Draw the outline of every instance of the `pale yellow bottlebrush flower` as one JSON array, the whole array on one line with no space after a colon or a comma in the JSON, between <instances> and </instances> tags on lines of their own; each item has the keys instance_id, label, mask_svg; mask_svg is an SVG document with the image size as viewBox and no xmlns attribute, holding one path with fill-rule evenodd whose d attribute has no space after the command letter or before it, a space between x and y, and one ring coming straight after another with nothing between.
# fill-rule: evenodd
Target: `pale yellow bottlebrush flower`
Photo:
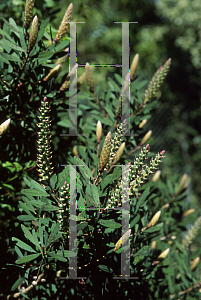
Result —
<instances>
[{"instance_id":1,"label":"pale yellow bottlebrush flower","mask_svg":"<svg viewBox=\"0 0 201 300\"><path fill-rule=\"evenodd\" d=\"M86 79L87 83L90 88L90 92L91 90L93 93L94 89L94 81L92 73L92 68L87 61L85 68L86 74Z\"/></svg>"},{"instance_id":2,"label":"pale yellow bottlebrush flower","mask_svg":"<svg viewBox=\"0 0 201 300\"><path fill-rule=\"evenodd\" d=\"M36 15L33 20L31 27L30 35L29 40L29 51L31 51L35 45L38 35L38 20L37 15Z\"/></svg>"},{"instance_id":3,"label":"pale yellow bottlebrush flower","mask_svg":"<svg viewBox=\"0 0 201 300\"><path fill-rule=\"evenodd\" d=\"M106 165L109 159L111 146L111 132L109 132L106 137L103 145L101 153L99 162L98 167L99 167L99 171L102 171Z\"/></svg>"},{"instance_id":4,"label":"pale yellow bottlebrush flower","mask_svg":"<svg viewBox=\"0 0 201 300\"><path fill-rule=\"evenodd\" d=\"M26 0L24 15L24 28L27 29L28 29L30 24L33 17L33 12L35 0Z\"/></svg>"},{"instance_id":5,"label":"pale yellow bottlebrush flower","mask_svg":"<svg viewBox=\"0 0 201 300\"><path fill-rule=\"evenodd\" d=\"M68 7L66 11L62 21L60 25L55 38L54 41L56 43L68 32L69 26L69 22L71 21L73 13L73 4L71 3Z\"/></svg>"}]
</instances>

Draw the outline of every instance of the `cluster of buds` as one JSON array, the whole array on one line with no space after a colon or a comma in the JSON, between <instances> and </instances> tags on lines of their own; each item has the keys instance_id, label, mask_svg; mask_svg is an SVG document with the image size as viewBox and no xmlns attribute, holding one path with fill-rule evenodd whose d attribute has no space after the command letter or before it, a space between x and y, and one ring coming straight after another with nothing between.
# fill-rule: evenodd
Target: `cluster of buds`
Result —
<instances>
[{"instance_id":1,"label":"cluster of buds","mask_svg":"<svg viewBox=\"0 0 201 300\"><path fill-rule=\"evenodd\" d=\"M59 209L59 213L58 217L60 225L60 228L66 233L68 229L68 225L66 221L67 220L68 220L67 212L69 211L69 184L65 181L63 186L61 188L59 200L59 205L58 203Z\"/></svg>"},{"instance_id":2,"label":"cluster of buds","mask_svg":"<svg viewBox=\"0 0 201 300\"><path fill-rule=\"evenodd\" d=\"M49 179L53 172L52 161L51 163L52 156L51 147L50 142L51 144L51 136L50 132L51 122L49 114L50 110L49 103L46 97L44 97L44 98L41 102L41 106L39 109L40 112L39 121L37 124L38 128L38 134L37 145L38 143L37 152L38 150L37 157L37 161L38 159L37 165L40 179L38 180L41 181L45 181Z\"/></svg>"},{"instance_id":3,"label":"cluster of buds","mask_svg":"<svg viewBox=\"0 0 201 300\"><path fill-rule=\"evenodd\" d=\"M122 155L123 151L125 147L125 143L121 143L123 142L123 138L126 128L127 121L125 120L124 120L117 129L117 130L115 133L114 137L111 142L111 147L110 156L107 164L106 169L107 170L113 165L117 163Z\"/></svg>"},{"instance_id":4,"label":"cluster of buds","mask_svg":"<svg viewBox=\"0 0 201 300\"><path fill-rule=\"evenodd\" d=\"M154 169L158 168L158 166L164 156L163 156L165 152L164 150L155 155L155 158L152 158L150 162L150 166L146 165L144 167L142 163L142 168L140 172L137 167L141 164L140 160L136 165L134 162L135 169L133 170L137 171L137 175L136 175L134 180L130 182L131 193L136 193L139 186L147 180L148 175L152 174ZM147 144L146 148L148 146Z\"/></svg>"},{"instance_id":5,"label":"cluster of buds","mask_svg":"<svg viewBox=\"0 0 201 300\"><path fill-rule=\"evenodd\" d=\"M195 221L194 225L192 225L191 229L188 230L188 234L187 234L182 242L184 248L187 248L193 241L193 240L197 234L199 229L201 226L201 216Z\"/></svg>"},{"instance_id":6,"label":"cluster of buds","mask_svg":"<svg viewBox=\"0 0 201 300\"><path fill-rule=\"evenodd\" d=\"M33 12L35 0L26 0L24 15L24 28L27 29L28 29L30 24L33 17Z\"/></svg>"},{"instance_id":7,"label":"cluster of buds","mask_svg":"<svg viewBox=\"0 0 201 300\"><path fill-rule=\"evenodd\" d=\"M111 132L109 132L106 137L103 145L101 153L99 162L98 167L100 172L103 171L108 161L110 156L111 144Z\"/></svg>"},{"instance_id":8,"label":"cluster of buds","mask_svg":"<svg viewBox=\"0 0 201 300\"><path fill-rule=\"evenodd\" d=\"M55 43L59 42L62 37L68 32L69 26L69 22L71 21L73 13L73 4L71 3L68 7L66 11L62 21L57 32L56 36L54 40L54 44Z\"/></svg>"},{"instance_id":9,"label":"cluster of buds","mask_svg":"<svg viewBox=\"0 0 201 300\"><path fill-rule=\"evenodd\" d=\"M37 15L36 15L33 20L32 23L30 33L29 40L29 44L28 51L30 52L33 48L35 46L38 35L38 20Z\"/></svg>"},{"instance_id":10,"label":"cluster of buds","mask_svg":"<svg viewBox=\"0 0 201 300\"><path fill-rule=\"evenodd\" d=\"M164 65L165 66L161 66L156 72L149 83L147 88L144 93L143 97L144 99L144 103L148 102L151 99L156 96L156 94L161 86L169 70L171 62L171 59L169 58Z\"/></svg>"},{"instance_id":11,"label":"cluster of buds","mask_svg":"<svg viewBox=\"0 0 201 300\"><path fill-rule=\"evenodd\" d=\"M94 92L94 81L92 73L92 68L87 61L85 68L86 76L86 80L91 92Z\"/></svg>"}]
</instances>

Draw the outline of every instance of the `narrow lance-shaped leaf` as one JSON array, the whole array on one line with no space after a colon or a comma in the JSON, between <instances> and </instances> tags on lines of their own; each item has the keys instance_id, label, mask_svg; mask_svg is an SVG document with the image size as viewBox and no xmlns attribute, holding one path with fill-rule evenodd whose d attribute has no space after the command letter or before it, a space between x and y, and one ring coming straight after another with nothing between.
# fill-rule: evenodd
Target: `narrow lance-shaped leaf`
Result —
<instances>
[{"instance_id":1,"label":"narrow lance-shaped leaf","mask_svg":"<svg viewBox=\"0 0 201 300\"><path fill-rule=\"evenodd\" d=\"M27 228L22 224L21 223L21 227L25 235L25 237L27 237L30 241L32 243L40 250L41 250L41 247L38 242L33 236Z\"/></svg>"}]
</instances>

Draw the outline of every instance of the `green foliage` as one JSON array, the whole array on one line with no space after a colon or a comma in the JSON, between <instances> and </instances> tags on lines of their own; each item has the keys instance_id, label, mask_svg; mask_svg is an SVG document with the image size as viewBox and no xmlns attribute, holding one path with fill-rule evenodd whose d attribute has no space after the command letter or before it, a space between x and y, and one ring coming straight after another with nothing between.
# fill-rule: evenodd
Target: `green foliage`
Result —
<instances>
[{"instance_id":1,"label":"green foliage","mask_svg":"<svg viewBox=\"0 0 201 300\"><path fill-rule=\"evenodd\" d=\"M140 299L176 299L185 293L188 300L199 296L198 288L200 284L199 268L190 268L190 261L200 255L200 249L195 249L190 246L195 238L200 226L200 217L184 214L190 208L186 194L186 179L180 182L177 173L168 180L163 177L156 182L151 180L151 175L158 167L164 157L164 149L156 154L150 152L148 141L151 131L146 134L141 125L143 120L151 118L151 114L157 102L157 94L170 67L170 59L157 71L148 85L137 72L133 77L130 87L130 119L120 121L121 117L116 107L125 105L129 86L125 78L124 94L121 98L121 76L115 73L115 79L108 78L96 86L92 69L86 63L86 84L82 76L78 78L77 136L69 136L69 86L72 82L66 64L69 42L62 34L67 28L60 28L58 33L50 30L49 19L39 22L30 9L24 13L34 20L30 29L17 24L13 18L2 19L0 58L1 70L1 103L0 110L2 119L1 132L1 143L4 147L1 153L1 205L5 219L9 211L15 210L9 223L15 219L15 232L2 237L4 244L7 237L10 254L2 269L4 288L4 296L19 298L41 299L58 298L62 299L77 298L99 299L113 296L132 300L137 294ZM120 278L127 265L131 278ZM198 218L186 237L184 231ZM121 268L122 254L126 254L125 265ZM27 1L26 10L33 2ZM12 227L4 221L11 232ZM126 135L129 128L130 135ZM72 4L70 10L72 15Z\"/></svg>"}]
</instances>

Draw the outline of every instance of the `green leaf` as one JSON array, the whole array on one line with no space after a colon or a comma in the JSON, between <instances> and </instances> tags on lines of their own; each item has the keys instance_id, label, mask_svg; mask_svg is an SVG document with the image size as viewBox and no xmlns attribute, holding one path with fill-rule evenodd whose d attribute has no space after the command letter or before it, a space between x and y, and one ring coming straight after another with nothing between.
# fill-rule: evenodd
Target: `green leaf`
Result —
<instances>
[{"instance_id":1,"label":"green leaf","mask_svg":"<svg viewBox=\"0 0 201 300\"><path fill-rule=\"evenodd\" d=\"M55 206L51 204L45 203L41 201L37 200L32 200L31 203L36 207L44 211L54 211L58 210L58 207Z\"/></svg>"},{"instance_id":2,"label":"green leaf","mask_svg":"<svg viewBox=\"0 0 201 300\"><path fill-rule=\"evenodd\" d=\"M51 233L48 240L47 244L47 248L54 240L55 242L55 238L56 240L58 236L57 234L59 229L60 224L57 222L58 223L53 223L51 229Z\"/></svg>"},{"instance_id":3,"label":"green leaf","mask_svg":"<svg viewBox=\"0 0 201 300\"><path fill-rule=\"evenodd\" d=\"M12 31L19 33L21 32L17 29L19 28L15 28L17 27L11 25L8 21L1 16L0 18L3 19L3 20L6 24L8 27L12 29ZM11 17L9 20L10 22Z\"/></svg>"},{"instance_id":4,"label":"green leaf","mask_svg":"<svg viewBox=\"0 0 201 300\"><path fill-rule=\"evenodd\" d=\"M61 261L66 262L67 262L67 259L62 256L57 254L58 253L52 252L47 251L47 253L46 251L47 255L49 255L54 258Z\"/></svg>"},{"instance_id":5,"label":"green leaf","mask_svg":"<svg viewBox=\"0 0 201 300\"><path fill-rule=\"evenodd\" d=\"M30 261L35 259L36 258L42 254L40 253L36 253L38 254L34 254L28 255L18 259L16 262L18 264L22 264Z\"/></svg>"},{"instance_id":6,"label":"green leaf","mask_svg":"<svg viewBox=\"0 0 201 300\"><path fill-rule=\"evenodd\" d=\"M7 60L10 61L15 61L21 63L21 58L20 60L19 56L15 56L14 53L11 55L10 55L6 53L0 52L0 54L2 58Z\"/></svg>"},{"instance_id":7,"label":"green leaf","mask_svg":"<svg viewBox=\"0 0 201 300\"><path fill-rule=\"evenodd\" d=\"M36 253L37 253L33 248L20 240L18 238L12 237L12 241L17 241L16 245L25 250L29 252Z\"/></svg>"},{"instance_id":8,"label":"green leaf","mask_svg":"<svg viewBox=\"0 0 201 300\"><path fill-rule=\"evenodd\" d=\"M11 288L11 291L13 291L19 287L17 286L20 286L23 282L25 279L24 277L19 277L21 278L18 278L16 282L15 282Z\"/></svg>"},{"instance_id":9,"label":"green leaf","mask_svg":"<svg viewBox=\"0 0 201 300\"><path fill-rule=\"evenodd\" d=\"M21 52L26 52L26 50L24 50L24 49L20 47L15 44L14 44L8 40L4 39L0 42L2 42L3 40L4 44L5 44L11 48L11 49Z\"/></svg>"},{"instance_id":10,"label":"green leaf","mask_svg":"<svg viewBox=\"0 0 201 300\"><path fill-rule=\"evenodd\" d=\"M34 189L39 190L45 195L42 196L47 196L47 194L44 187L42 185L37 182L33 180L31 180L31 185Z\"/></svg>"},{"instance_id":11,"label":"green leaf","mask_svg":"<svg viewBox=\"0 0 201 300\"><path fill-rule=\"evenodd\" d=\"M38 59L38 63L39 65L42 64L52 57L54 54L54 52L50 51L43 51L45 52L40 52L37 59Z\"/></svg>"},{"instance_id":12,"label":"green leaf","mask_svg":"<svg viewBox=\"0 0 201 300\"><path fill-rule=\"evenodd\" d=\"M52 189L55 189L55 187L57 180L57 176L55 173L50 179L50 185Z\"/></svg>"},{"instance_id":13,"label":"green leaf","mask_svg":"<svg viewBox=\"0 0 201 300\"><path fill-rule=\"evenodd\" d=\"M87 166L80 158L76 157L74 157L75 165L77 165L79 169L80 172L84 178L87 183L89 183L90 179L94 178L93 177L92 174L90 170Z\"/></svg>"},{"instance_id":14,"label":"green leaf","mask_svg":"<svg viewBox=\"0 0 201 300\"><path fill-rule=\"evenodd\" d=\"M122 167L116 167L114 170L113 175L112 173L113 177L113 180L116 180L120 178L122 174Z\"/></svg>"},{"instance_id":15,"label":"green leaf","mask_svg":"<svg viewBox=\"0 0 201 300\"><path fill-rule=\"evenodd\" d=\"M30 211L31 211L35 213L35 209L34 208L31 204L31 201L27 198L24 196L22 196L22 199L26 204Z\"/></svg>"},{"instance_id":16,"label":"green leaf","mask_svg":"<svg viewBox=\"0 0 201 300\"><path fill-rule=\"evenodd\" d=\"M98 190L96 185L89 184L88 186L87 184L86 193L86 199L87 207L92 207L90 206L96 207L100 207L99 196Z\"/></svg>"},{"instance_id":17,"label":"green leaf","mask_svg":"<svg viewBox=\"0 0 201 300\"><path fill-rule=\"evenodd\" d=\"M111 267L109 270L108 266L104 265L98 265L98 268L103 271L109 273L113 272L112 271Z\"/></svg>"},{"instance_id":18,"label":"green leaf","mask_svg":"<svg viewBox=\"0 0 201 300\"><path fill-rule=\"evenodd\" d=\"M147 232L145 233L150 233L155 232L160 230L163 225L163 223L160 223L156 225L145 230Z\"/></svg>"},{"instance_id":19,"label":"green leaf","mask_svg":"<svg viewBox=\"0 0 201 300\"><path fill-rule=\"evenodd\" d=\"M32 243L40 250L41 250L41 246L39 244L37 240L35 240L35 239L28 229L22 224L21 223L21 227L25 235L25 237L29 239L31 243Z\"/></svg>"},{"instance_id":20,"label":"green leaf","mask_svg":"<svg viewBox=\"0 0 201 300\"><path fill-rule=\"evenodd\" d=\"M113 178L113 174L110 174L104 178L101 182L101 186L102 190L104 190L106 186L110 185L113 181L114 179Z\"/></svg>"},{"instance_id":21,"label":"green leaf","mask_svg":"<svg viewBox=\"0 0 201 300\"><path fill-rule=\"evenodd\" d=\"M64 41L59 44L54 48L55 52L59 52L59 51L64 49L69 45L69 41L67 40Z\"/></svg>"},{"instance_id":22,"label":"green leaf","mask_svg":"<svg viewBox=\"0 0 201 300\"><path fill-rule=\"evenodd\" d=\"M23 179L28 186L29 187L31 187L31 183L29 179L28 181L28 177L23 177Z\"/></svg>"},{"instance_id":23,"label":"green leaf","mask_svg":"<svg viewBox=\"0 0 201 300\"><path fill-rule=\"evenodd\" d=\"M32 216L31 212L30 214L30 209L29 208L26 204L21 201L19 201L19 204L27 214Z\"/></svg>"},{"instance_id":24,"label":"green leaf","mask_svg":"<svg viewBox=\"0 0 201 300\"><path fill-rule=\"evenodd\" d=\"M138 224L139 218L140 220L140 215L138 215L131 221L130 226L130 228L133 228L134 227L137 222Z\"/></svg>"},{"instance_id":25,"label":"green leaf","mask_svg":"<svg viewBox=\"0 0 201 300\"><path fill-rule=\"evenodd\" d=\"M87 216L86 215L86 211L82 211L77 217L77 221L86 220Z\"/></svg>"},{"instance_id":26,"label":"green leaf","mask_svg":"<svg viewBox=\"0 0 201 300\"><path fill-rule=\"evenodd\" d=\"M145 200L149 194L150 192L150 188L147 188L140 197L137 203L135 211L135 215L138 211L139 209L139 207L144 205Z\"/></svg>"},{"instance_id":27,"label":"green leaf","mask_svg":"<svg viewBox=\"0 0 201 300\"><path fill-rule=\"evenodd\" d=\"M60 186L62 186L66 180L67 182L68 183L70 179L69 180L70 176L69 178L70 174L70 170L68 166L63 168L65 169L60 173L59 172L58 178L58 182L56 187L56 191Z\"/></svg>"},{"instance_id":28,"label":"green leaf","mask_svg":"<svg viewBox=\"0 0 201 300\"><path fill-rule=\"evenodd\" d=\"M77 225L77 231L80 230L81 230L88 226L88 223L87 222L83 222Z\"/></svg>"},{"instance_id":29,"label":"green leaf","mask_svg":"<svg viewBox=\"0 0 201 300\"><path fill-rule=\"evenodd\" d=\"M29 196L46 196L46 197L50 195L44 190L39 190L33 189L29 188L31 189L24 189L20 192L23 192L21 193L28 197Z\"/></svg>"},{"instance_id":30,"label":"green leaf","mask_svg":"<svg viewBox=\"0 0 201 300\"><path fill-rule=\"evenodd\" d=\"M72 257L76 257L77 255L78 254L71 251L65 250L63 251L64 257L69 257L67 258ZM56 254L62 255L62 251L60 250L56 252L58 253Z\"/></svg>"},{"instance_id":31,"label":"green leaf","mask_svg":"<svg viewBox=\"0 0 201 300\"><path fill-rule=\"evenodd\" d=\"M34 216L28 215L21 215L17 217L17 219L24 222L27 221L34 221L36 218Z\"/></svg>"},{"instance_id":32,"label":"green leaf","mask_svg":"<svg viewBox=\"0 0 201 300\"><path fill-rule=\"evenodd\" d=\"M45 30L46 28L49 24L49 18L47 19L42 21L40 25L40 29L38 33L37 42L39 42L44 35Z\"/></svg>"},{"instance_id":33,"label":"green leaf","mask_svg":"<svg viewBox=\"0 0 201 300\"><path fill-rule=\"evenodd\" d=\"M97 222L103 226L111 228L115 229L113 228L118 228L122 227L122 225L118 223L117 224L114 220L110 219L111 220L100 220Z\"/></svg>"},{"instance_id":34,"label":"green leaf","mask_svg":"<svg viewBox=\"0 0 201 300\"><path fill-rule=\"evenodd\" d=\"M19 258L23 257L23 255L20 249L16 246L15 245L15 250Z\"/></svg>"}]
</instances>

